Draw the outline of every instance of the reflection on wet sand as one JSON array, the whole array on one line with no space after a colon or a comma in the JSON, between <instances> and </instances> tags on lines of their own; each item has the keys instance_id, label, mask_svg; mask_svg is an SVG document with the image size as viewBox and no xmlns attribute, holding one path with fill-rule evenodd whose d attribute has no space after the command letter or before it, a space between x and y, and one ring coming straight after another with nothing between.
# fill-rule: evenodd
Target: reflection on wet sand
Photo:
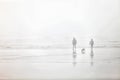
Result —
<instances>
[{"instance_id":1,"label":"reflection on wet sand","mask_svg":"<svg viewBox=\"0 0 120 80\"><path fill-rule=\"evenodd\" d=\"M62 49L52 50L37 50L39 51L33 50L0 50L0 72L1 70L0 74L4 74L1 76L4 78L9 78L9 80L13 80L16 79L18 80L22 78L23 79L29 79L31 78L35 80L36 78L40 80L44 79L47 80L48 78L51 79L60 79L60 78L64 79L68 79L75 80L77 76L77 79L80 80L86 80L86 77L90 79L91 80L98 80L102 78L102 79L107 80L105 79L109 80L109 78L114 78L112 79L120 78L119 76L120 72L119 73L120 61L120 49L118 48L106 48L108 49L100 48L94 48L92 52L90 48L86 48L85 50L86 50L85 54L82 54L80 50L81 49L77 49L77 53L73 53L72 50L73 49L66 49L60 50ZM6 58L10 58L12 60L4 59L2 57ZM110 62L112 63L108 63L108 61ZM13 57L13 61L12 59ZM17 59L14 59L15 58Z\"/></svg>"},{"instance_id":2,"label":"reflection on wet sand","mask_svg":"<svg viewBox=\"0 0 120 80\"><path fill-rule=\"evenodd\" d=\"M93 66L94 64L94 53L93 48L91 48L90 53L90 65ZM72 62L73 66L76 66L77 62L76 59L78 55L76 52L73 52L72 56L73 58L73 64ZM84 54L82 53L81 51L82 55ZM86 54L87 56L87 53Z\"/></svg>"},{"instance_id":3,"label":"reflection on wet sand","mask_svg":"<svg viewBox=\"0 0 120 80\"><path fill-rule=\"evenodd\" d=\"M94 59L94 53L92 48L91 50L90 56L91 58L91 66L95 65L94 64L93 57Z\"/></svg>"},{"instance_id":4,"label":"reflection on wet sand","mask_svg":"<svg viewBox=\"0 0 120 80\"><path fill-rule=\"evenodd\" d=\"M73 66L76 66L77 62L76 63L77 53L75 52L73 52Z\"/></svg>"}]
</instances>

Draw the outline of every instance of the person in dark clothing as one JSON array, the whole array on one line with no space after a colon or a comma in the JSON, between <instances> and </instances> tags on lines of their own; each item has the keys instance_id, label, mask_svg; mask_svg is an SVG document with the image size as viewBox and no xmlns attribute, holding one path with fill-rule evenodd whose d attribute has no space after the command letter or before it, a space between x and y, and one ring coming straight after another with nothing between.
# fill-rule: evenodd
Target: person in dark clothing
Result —
<instances>
[{"instance_id":1,"label":"person in dark clothing","mask_svg":"<svg viewBox=\"0 0 120 80\"><path fill-rule=\"evenodd\" d=\"M72 41L73 47L73 52L76 52L76 47L77 41L74 37Z\"/></svg>"},{"instance_id":2,"label":"person in dark clothing","mask_svg":"<svg viewBox=\"0 0 120 80\"><path fill-rule=\"evenodd\" d=\"M91 41L89 43L91 47L91 51L93 48L94 42L92 38Z\"/></svg>"}]
</instances>

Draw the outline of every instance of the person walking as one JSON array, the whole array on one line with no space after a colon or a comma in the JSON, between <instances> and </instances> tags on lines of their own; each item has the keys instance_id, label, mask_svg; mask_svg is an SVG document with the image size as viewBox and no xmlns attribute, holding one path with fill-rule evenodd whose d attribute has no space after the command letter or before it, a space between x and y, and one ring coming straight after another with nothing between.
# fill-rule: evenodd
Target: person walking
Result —
<instances>
[{"instance_id":1,"label":"person walking","mask_svg":"<svg viewBox=\"0 0 120 80\"><path fill-rule=\"evenodd\" d=\"M91 50L93 50L94 42L92 38L91 41L89 43L91 47Z\"/></svg>"},{"instance_id":2,"label":"person walking","mask_svg":"<svg viewBox=\"0 0 120 80\"><path fill-rule=\"evenodd\" d=\"M73 52L76 52L76 47L77 41L75 37L74 37L72 41L73 47Z\"/></svg>"}]
</instances>

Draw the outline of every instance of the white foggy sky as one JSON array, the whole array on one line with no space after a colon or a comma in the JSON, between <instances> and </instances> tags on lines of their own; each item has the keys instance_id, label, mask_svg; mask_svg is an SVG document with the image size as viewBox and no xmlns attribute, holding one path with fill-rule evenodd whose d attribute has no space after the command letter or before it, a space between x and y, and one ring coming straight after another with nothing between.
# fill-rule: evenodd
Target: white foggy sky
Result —
<instances>
[{"instance_id":1,"label":"white foggy sky","mask_svg":"<svg viewBox=\"0 0 120 80\"><path fill-rule=\"evenodd\" d=\"M45 40L47 39L56 40L56 41L64 38L69 39L73 37L74 36L81 38L89 39L91 37L99 39L107 39L120 40L119 35L120 37L120 31L119 33L120 27L120 9L119 4L120 6L120 1L118 0L0 0L0 37L3 39L14 39L18 38L29 39L40 39Z\"/></svg>"}]
</instances>

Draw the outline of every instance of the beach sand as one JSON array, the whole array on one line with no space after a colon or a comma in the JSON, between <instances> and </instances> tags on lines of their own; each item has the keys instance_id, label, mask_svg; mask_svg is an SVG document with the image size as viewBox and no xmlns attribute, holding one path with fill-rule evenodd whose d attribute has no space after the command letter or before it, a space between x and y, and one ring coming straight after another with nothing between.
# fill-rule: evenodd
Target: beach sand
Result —
<instances>
[{"instance_id":1,"label":"beach sand","mask_svg":"<svg viewBox=\"0 0 120 80\"><path fill-rule=\"evenodd\" d=\"M68 80L84 80L82 79L89 80L95 80L99 79L103 80L112 79L110 80L120 79L120 49L118 48L95 48L94 47L92 55L93 54L95 55L91 56L91 50L88 48L86 48L86 50L84 54L81 53L80 49L77 49L77 53L74 56L71 49L47 49L43 50L37 49L1 49L0 52L0 79L15 80L19 79L26 80Z\"/></svg>"}]
</instances>

